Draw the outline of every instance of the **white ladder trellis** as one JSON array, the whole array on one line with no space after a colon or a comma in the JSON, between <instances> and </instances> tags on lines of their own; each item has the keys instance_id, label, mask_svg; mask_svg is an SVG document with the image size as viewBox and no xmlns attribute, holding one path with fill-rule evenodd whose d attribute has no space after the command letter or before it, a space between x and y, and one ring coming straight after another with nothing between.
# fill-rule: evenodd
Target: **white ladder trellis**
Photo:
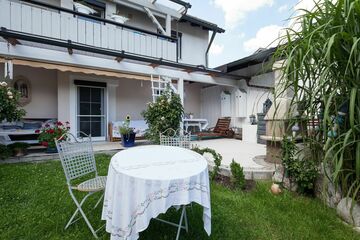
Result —
<instances>
[{"instance_id":1,"label":"white ladder trellis","mask_svg":"<svg viewBox=\"0 0 360 240\"><path fill-rule=\"evenodd\" d=\"M168 86L169 86L171 90L175 93L178 93L178 91L174 85L172 83L172 79L169 77L159 75L158 78L154 78L153 74L152 76L151 74L151 83L153 102L155 103L157 98L165 91Z\"/></svg>"}]
</instances>

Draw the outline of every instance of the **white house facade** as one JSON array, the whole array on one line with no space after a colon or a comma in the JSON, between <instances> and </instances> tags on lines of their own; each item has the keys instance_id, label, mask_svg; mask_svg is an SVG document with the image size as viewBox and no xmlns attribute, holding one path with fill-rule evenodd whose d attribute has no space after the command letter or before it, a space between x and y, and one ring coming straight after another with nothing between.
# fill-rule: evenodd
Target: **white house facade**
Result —
<instances>
[{"instance_id":1,"label":"white house facade","mask_svg":"<svg viewBox=\"0 0 360 240\"><path fill-rule=\"evenodd\" d=\"M218 118L224 116L233 117L233 125L240 127L246 122L257 91L268 91L266 83L264 88L250 89L245 80L252 80L248 69L243 72L228 72L221 69L212 69L207 66L208 51L216 34L220 34L225 31L212 23L188 15L186 10L192 6L184 1L173 0L179 8L173 9L150 0L85 0L81 1L65 0L38 1L26 0L0 0L0 75L11 79L12 84L26 85L23 107L26 111L25 119L53 119L70 122L72 133L83 131L92 135L97 140L108 140L108 123L112 121L122 121L128 113L134 119L142 119L141 113L152 100L151 80L166 79L174 85L183 101L185 112L192 112L194 117L208 119L211 127ZM222 105L222 95L230 93L232 103ZM246 92L247 101L235 100L238 95ZM266 82L266 78L255 81Z\"/></svg>"}]
</instances>

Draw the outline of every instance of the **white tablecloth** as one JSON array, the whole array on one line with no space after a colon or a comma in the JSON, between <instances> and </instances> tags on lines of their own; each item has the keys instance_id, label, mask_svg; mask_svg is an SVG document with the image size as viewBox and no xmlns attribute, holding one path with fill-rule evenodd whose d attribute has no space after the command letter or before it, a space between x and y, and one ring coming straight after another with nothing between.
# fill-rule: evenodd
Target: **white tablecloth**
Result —
<instances>
[{"instance_id":1,"label":"white tablecloth","mask_svg":"<svg viewBox=\"0 0 360 240\"><path fill-rule=\"evenodd\" d=\"M106 221L106 231L111 234L111 239L128 239L126 240L138 239L139 233L147 228L151 219L157 217L159 214L164 213L172 206L186 205L192 202L196 202L204 207L203 217L204 227L209 236L211 232L211 219L210 190L207 163L205 159L200 155L190 150L176 147L162 146L144 146L121 151L113 156L109 167L102 215L102 219Z\"/></svg>"}]
</instances>

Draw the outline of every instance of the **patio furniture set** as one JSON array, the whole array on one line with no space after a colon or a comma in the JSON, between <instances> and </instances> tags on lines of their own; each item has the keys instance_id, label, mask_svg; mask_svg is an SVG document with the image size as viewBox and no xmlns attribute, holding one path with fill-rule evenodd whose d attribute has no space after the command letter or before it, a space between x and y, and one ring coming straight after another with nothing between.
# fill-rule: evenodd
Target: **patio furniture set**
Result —
<instances>
[{"instance_id":1,"label":"patio furniture set","mask_svg":"<svg viewBox=\"0 0 360 240\"><path fill-rule=\"evenodd\" d=\"M76 210L66 225L65 229L78 220L83 218L94 237L98 239L98 232L102 227L95 230L89 221L82 207L87 198L95 193L103 192L94 208L96 208L104 197L101 219L105 221L105 230L110 233L111 239L138 239L140 233L148 227L152 218L156 219L164 223L177 227L177 231L175 239L179 239L181 229L188 231L189 225L186 212L187 206L194 201L204 207L203 218L205 230L209 236L211 232L211 212L209 180L207 162L203 156L190 150L190 135L180 131L168 130L171 132L161 134L161 145L142 146L121 151L114 155L111 160L107 176L98 176L92 145L91 137L85 137L80 140L68 132L60 141L55 141L65 174L70 195L76 206ZM175 223L156 218L160 214L166 212L170 207L174 207L181 212L179 222ZM71 181L92 173L93 177L74 187ZM83 199L79 201L74 194L75 190L87 193Z\"/></svg>"}]
</instances>

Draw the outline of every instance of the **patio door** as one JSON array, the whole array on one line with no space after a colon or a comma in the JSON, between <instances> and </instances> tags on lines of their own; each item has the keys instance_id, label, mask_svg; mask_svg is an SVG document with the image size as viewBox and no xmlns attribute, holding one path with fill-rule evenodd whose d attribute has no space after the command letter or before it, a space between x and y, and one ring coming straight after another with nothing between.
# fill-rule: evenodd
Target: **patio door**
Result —
<instances>
[{"instance_id":1,"label":"patio door","mask_svg":"<svg viewBox=\"0 0 360 240\"><path fill-rule=\"evenodd\" d=\"M105 92L105 87L81 86L77 86L77 130L89 135L90 133L93 140L105 140L106 134L106 129ZM78 137L82 137L80 133Z\"/></svg>"}]
</instances>

